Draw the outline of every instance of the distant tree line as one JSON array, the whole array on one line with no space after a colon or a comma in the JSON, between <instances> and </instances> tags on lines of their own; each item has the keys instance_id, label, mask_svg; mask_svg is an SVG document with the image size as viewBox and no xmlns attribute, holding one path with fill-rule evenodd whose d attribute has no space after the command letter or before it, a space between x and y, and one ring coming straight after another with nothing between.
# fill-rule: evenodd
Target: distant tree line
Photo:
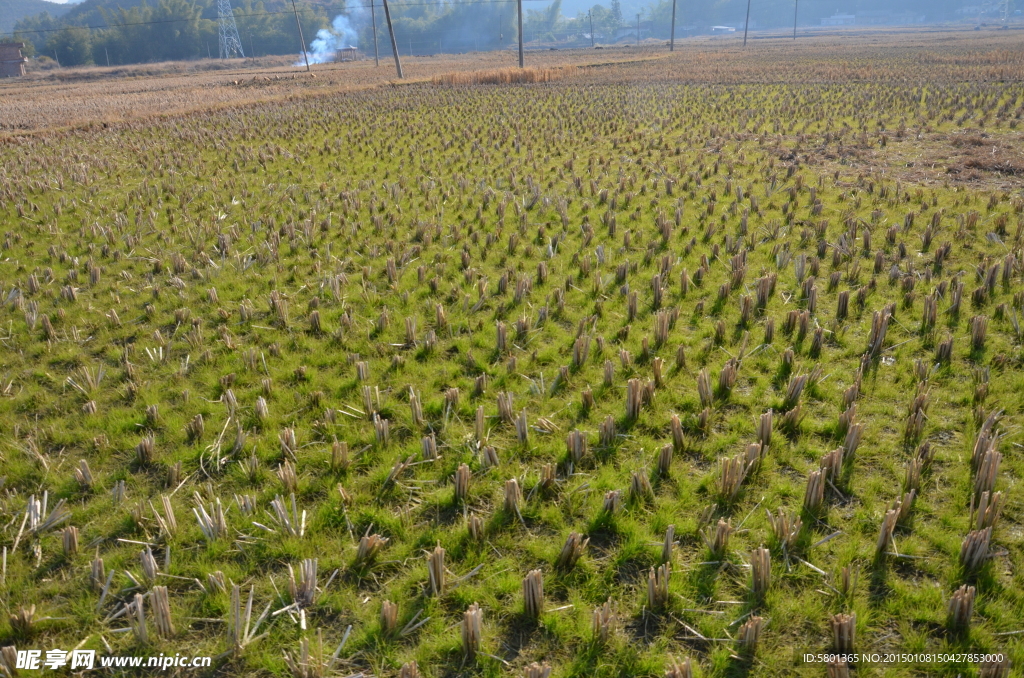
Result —
<instances>
[{"instance_id":1,"label":"distant tree line","mask_svg":"<svg viewBox=\"0 0 1024 678\"><path fill-rule=\"evenodd\" d=\"M37 54L56 58L63 65L143 63L170 60L184 60L218 56L218 26L215 0L159 0L155 6L144 2L133 7L112 9L98 7L99 21L92 25L107 26L103 28L89 28L71 23L81 18L54 18L45 13L17 22L14 36L31 43ZM246 54L255 51L258 55L300 53L294 14L289 11L268 12L261 0L233 0L236 23ZM329 24L328 7L304 5L298 14L305 35L310 36ZM87 17L96 21L95 14Z\"/></svg>"},{"instance_id":2,"label":"distant tree line","mask_svg":"<svg viewBox=\"0 0 1024 678\"><path fill-rule=\"evenodd\" d=\"M17 22L14 37L31 43L28 52L57 58L62 65L141 63L168 60L184 60L219 56L216 0L158 0L154 6L144 1L128 8L97 5L92 9L56 18L44 13ZM513 45L517 38L516 2L482 2L471 0L448 0L435 3L392 0L391 5L399 51L419 54L492 50ZM561 16L561 0L541 10L525 10L524 38L531 42L585 41L595 34L595 41L612 42L623 27L635 27L637 16L624 17L619 0L596 5L572 18ZM279 0L233 0L236 22L246 55L299 54L298 38L292 8ZM308 46L319 30L328 28L336 15L347 15L358 36L358 46L366 53L372 51L374 38L368 0L334 0L325 4L299 3L299 17ZM685 26L736 25L744 19L746 0L677 0L677 37ZM753 0L750 19L759 28L792 25L794 0ZM673 0L653 0L640 13L646 27L644 37L668 38ZM951 18L961 0L903 0L897 8L926 15L929 20ZM813 23L837 10L836 0L800 0L801 23ZM882 0L848 0L838 5L850 12L891 9L893 3ZM380 53L391 54L382 10L377 3L376 24Z\"/></svg>"}]
</instances>

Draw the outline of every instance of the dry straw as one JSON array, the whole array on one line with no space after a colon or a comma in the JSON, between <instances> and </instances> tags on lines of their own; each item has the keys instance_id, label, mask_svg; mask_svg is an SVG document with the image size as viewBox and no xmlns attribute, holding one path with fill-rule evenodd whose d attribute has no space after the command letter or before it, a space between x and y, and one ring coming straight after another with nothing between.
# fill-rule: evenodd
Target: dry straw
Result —
<instances>
[{"instance_id":1,"label":"dry straw","mask_svg":"<svg viewBox=\"0 0 1024 678\"><path fill-rule=\"evenodd\" d=\"M734 530L730 521L720 518L714 528L709 527L701 533L703 539L712 556L718 558L722 558L727 551L729 539Z\"/></svg>"},{"instance_id":2,"label":"dry straw","mask_svg":"<svg viewBox=\"0 0 1024 678\"><path fill-rule=\"evenodd\" d=\"M614 445L616 440L617 434L616 426L614 418L609 414L599 426L599 442L602 447L610 447Z\"/></svg>"},{"instance_id":3,"label":"dry straw","mask_svg":"<svg viewBox=\"0 0 1024 678\"><path fill-rule=\"evenodd\" d=\"M775 515L770 511L766 511L773 535L778 542L786 552L792 550L796 543L803 525L802 520L797 516L789 513L780 507Z\"/></svg>"},{"instance_id":4,"label":"dry straw","mask_svg":"<svg viewBox=\"0 0 1024 678\"><path fill-rule=\"evenodd\" d=\"M380 614L380 620L381 632L386 636L392 636L397 632L398 616L399 612L398 605L387 600L383 600L381 605Z\"/></svg>"},{"instance_id":5,"label":"dry straw","mask_svg":"<svg viewBox=\"0 0 1024 678\"><path fill-rule=\"evenodd\" d=\"M566 445L568 454L574 466L579 464L588 452L588 445L586 437L584 433L578 430L574 430L567 434Z\"/></svg>"},{"instance_id":6,"label":"dry straw","mask_svg":"<svg viewBox=\"0 0 1024 678\"><path fill-rule=\"evenodd\" d=\"M517 440L519 444L524 446L528 444L528 439L529 429L526 411L524 408L515 420L514 424Z\"/></svg>"},{"instance_id":7,"label":"dry straw","mask_svg":"<svg viewBox=\"0 0 1024 678\"><path fill-rule=\"evenodd\" d=\"M759 417L757 428L757 440L763 450L767 451L770 445L771 440L773 417L773 410L769 409Z\"/></svg>"},{"instance_id":8,"label":"dry straw","mask_svg":"<svg viewBox=\"0 0 1024 678\"><path fill-rule=\"evenodd\" d=\"M79 546L78 528L74 526L66 526L62 533L62 548L65 558L70 558L77 554Z\"/></svg>"},{"instance_id":9,"label":"dry straw","mask_svg":"<svg viewBox=\"0 0 1024 678\"><path fill-rule=\"evenodd\" d=\"M988 490L980 494L976 510L977 516L975 526L977 530L994 527L998 520L1002 510L1003 500L1003 496L1002 492L990 493Z\"/></svg>"},{"instance_id":10,"label":"dry straw","mask_svg":"<svg viewBox=\"0 0 1024 678\"><path fill-rule=\"evenodd\" d=\"M965 630L969 628L976 595L976 590L974 586L965 585L959 587L951 596L948 606L948 623L951 628L959 630Z\"/></svg>"},{"instance_id":11,"label":"dry straw","mask_svg":"<svg viewBox=\"0 0 1024 678\"><path fill-rule=\"evenodd\" d=\"M568 571L574 568L577 563L584 553L589 542L589 538L583 538L578 532L571 532L567 538L562 548L556 561L556 568L563 571Z\"/></svg>"},{"instance_id":12,"label":"dry straw","mask_svg":"<svg viewBox=\"0 0 1024 678\"><path fill-rule=\"evenodd\" d=\"M720 461L719 470L718 488L719 496L725 501L733 501L739 493L750 467L745 456L741 454L731 458L725 458Z\"/></svg>"},{"instance_id":13,"label":"dry straw","mask_svg":"<svg viewBox=\"0 0 1024 678\"><path fill-rule=\"evenodd\" d=\"M1010 674L1010 668L1011 666L1009 654L999 654L996 658L985 661L979 664L979 670L978 674L979 678L1008 678Z\"/></svg>"},{"instance_id":14,"label":"dry straw","mask_svg":"<svg viewBox=\"0 0 1024 678\"><path fill-rule=\"evenodd\" d=\"M433 76L432 81L433 85L467 85L496 84L500 85L515 84L541 83L556 80L575 77L579 70L575 65L553 68L511 68L493 69L465 72L454 72L441 74Z\"/></svg>"},{"instance_id":15,"label":"dry straw","mask_svg":"<svg viewBox=\"0 0 1024 678\"><path fill-rule=\"evenodd\" d=\"M656 463L658 475L663 478L668 478L671 474L671 470L673 458L673 445L669 444L661 447L658 454Z\"/></svg>"},{"instance_id":16,"label":"dry straw","mask_svg":"<svg viewBox=\"0 0 1024 678\"><path fill-rule=\"evenodd\" d=\"M544 607L543 576L539 569L530 571L522 580L522 587L524 602L524 614L531 619L538 619L543 612Z\"/></svg>"},{"instance_id":17,"label":"dry straw","mask_svg":"<svg viewBox=\"0 0 1024 678\"><path fill-rule=\"evenodd\" d=\"M900 502L896 501L897 506L888 510L883 517L878 538L876 543L875 558L879 559L883 558L892 539L893 533L900 516Z\"/></svg>"},{"instance_id":18,"label":"dry straw","mask_svg":"<svg viewBox=\"0 0 1024 678\"><path fill-rule=\"evenodd\" d=\"M464 613L461 629L462 644L464 653L469 659L473 659L480 649L482 638L482 611L477 603L472 603Z\"/></svg>"},{"instance_id":19,"label":"dry straw","mask_svg":"<svg viewBox=\"0 0 1024 678\"><path fill-rule=\"evenodd\" d=\"M751 588L754 598L762 601L771 583L771 568L770 551L762 546L754 550L751 554Z\"/></svg>"},{"instance_id":20,"label":"dry straw","mask_svg":"<svg viewBox=\"0 0 1024 678\"><path fill-rule=\"evenodd\" d=\"M288 565L289 579L289 591L293 604L300 608L308 608L314 604L317 592L317 559L305 559L300 563L298 580L296 578L294 570L290 564Z\"/></svg>"},{"instance_id":21,"label":"dry straw","mask_svg":"<svg viewBox=\"0 0 1024 678\"><path fill-rule=\"evenodd\" d=\"M517 480L514 478L506 481L504 487L504 509L510 513L518 514L519 510L519 506L522 500L522 492Z\"/></svg>"},{"instance_id":22,"label":"dry straw","mask_svg":"<svg viewBox=\"0 0 1024 678\"><path fill-rule=\"evenodd\" d=\"M382 537L378 534L364 535L360 539L355 559L354 566L358 567L371 565L375 560L379 553L389 541L389 538Z\"/></svg>"},{"instance_id":23,"label":"dry straw","mask_svg":"<svg viewBox=\"0 0 1024 678\"><path fill-rule=\"evenodd\" d=\"M994 489L1002 456L1000 452L995 449L995 440L993 440L991 445L984 453L978 466L975 481L975 494L979 496L983 493L995 491Z\"/></svg>"},{"instance_id":24,"label":"dry straw","mask_svg":"<svg viewBox=\"0 0 1024 678\"><path fill-rule=\"evenodd\" d=\"M592 620L593 636L595 641L602 644L606 643L614 636L618 623L618 619L612 606L610 597L605 603L593 610Z\"/></svg>"},{"instance_id":25,"label":"dry straw","mask_svg":"<svg viewBox=\"0 0 1024 678\"><path fill-rule=\"evenodd\" d=\"M697 374L697 387L698 393L702 407L709 408L713 405L713 395L710 380L710 376L706 367Z\"/></svg>"},{"instance_id":26,"label":"dry straw","mask_svg":"<svg viewBox=\"0 0 1024 678\"><path fill-rule=\"evenodd\" d=\"M856 613L840 613L832 616L830 621L833 635L833 645L836 652L843 653L849 653L853 651L855 643Z\"/></svg>"},{"instance_id":27,"label":"dry straw","mask_svg":"<svg viewBox=\"0 0 1024 678\"><path fill-rule=\"evenodd\" d=\"M988 321L987 316L980 316L971 317L970 324L971 342L972 350L981 352L984 348L986 339Z\"/></svg>"},{"instance_id":28,"label":"dry straw","mask_svg":"<svg viewBox=\"0 0 1024 678\"><path fill-rule=\"evenodd\" d=\"M842 447L834 449L822 457L820 461L820 468L825 474L828 481L834 484L839 483L839 479L843 468L845 451Z\"/></svg>"},{"instance_id":29,"label":"dry straw","mask_svg":"<svg viewBox=\"0 0 1024 678\"><path fill-rule=\"evenodd\" d=\"M484 537L484 523L482 518L475 514L469 514L466 519L466 525L470 538L476 541L482 541Z\"/></svg>"},{"instance_id":30,"label":"dry straw","mask_svg":"<svg viewBox=\"0 0 1024 678\"><path fill-rule=\"evenodd\" d=\"M549 678L552 672L552 669L550 665L546 663L540 664L542 663L533 662L525 667L523 678Z\"/></svg>"},{"instance_id":31,"label":"dry straw","mask_svg":"<svg viewBox=\"0 0 1024 678\"><path fill-rule=\"evenodd\" d=\"M455 501L461 503L467 501L469 496L470 480L472 475L469 467L465 464L460 464L454 476L454 495Z\"/></svg>"},{"instance_id":32,"label":"dry straw","mask_svg":"<svg viewBox=\"0 0 1024 678\"><path fill-rule=\"evenodd\" d=\"M437 596L444 595L446 584L445 550L438 544L433 551L428 552L426 556L430 590L432 595Z\"/></svg>"},{"instance_id":33,"label":"dry straw","mask_svg":"<svg viewBox=\"0 0 1024 678\"><path fill-rule=\"evenodd\" d=\"M158 635L166 639L173 637L176 634L172 623L169 602L168 589L164 586L154 586L152 590L152 605L154 617L154 621Z\"/></svg>"},{"instance_id":34,"label":"dry straw","mask_svg":"<svg viewBox=\"0 0 1024 678\"><path fill-rule=\"evenodd\" d=\"M737 637L738 647L741 653L748 655L754 654L760 638L764 623L763 619L759 616L754 615L750 617L740 626Z\"/></svg>"},{"instance_id":35,"label":"dry straw","mask_svg":"<svg viewBox=\"0 0 1024 678\"><path fill-rule=\"evenodd\" d=\"M656 569L652 567L649 570L647 581L647 602L649 607L653 610L657 610L663 607L668 603L669 597L669 589L668 591L670 573L671 569L670 564L666 562Z\"/></svg>"},{"instance_id":36,"label":"dry straw","mask_svg":"<svg viewBox=\"0 0 1024 678\"><path fill-rule=\"evenodd\" d=\"M691 661L688 657L679 662L673 659L669 663L666 668L665 674L665 678L693 678L693 670Z\"/></svg>"},{"instance_id":37,"label":"dry straw","mask_svg":"<svg viewBox=\"0 0 1024 678\"><path fill-rule=\"evenodd\" d=\"M963 539L960 554L961 565L968 571L974 571L980 568L990 556L989 547L991 539L992 527L972 531Z\"/></svg>"},{"instance_id":38,"label":"dry straw","mask_svg":"<svg viewBox=\"0 0 1024 678\"><path fill-rule=\"evenodd\" d=\"M605 495L602 506L602 511L609 515L614 515L620 510L622 503L622 495L621 490L609 490Z\"/></svg>"},{"instance_id":39,"label":"dry straw","mask_svg":"<svg viewBox=\"0 0 1024 678\"><path fill-rule=\"evenodd\" d=\"M631 476L630 491L630 498L634 501L646 501L654 498L654 493L646 471L632 472Z\"/></svg>"},{"instance_id":40,"label":"dry straw","mask_svg":"<svg viewBox=\"0 0 1024 678\"><path fill-rule=\"evenodd\" d=\"M786 394L783 401L782 409L787 412L798 404L801 396L807 384L809 375L805 373L791 378L788 384Z\"/></svg>"},{"instance_id":41,"label":"dry straw","mask_svg":"<svg viewBox=\"0 0 1024 678\"><path fill-rule=\"evenodd\" d=\"M826 485L828 472L824 469L820 469L809 473L805 490L803 505L806 510L812 513L817 513L820 509L823 503L825 485Z\"/></svg>"},{"instance_id":42,"label":"dry straw","mask_svg":"<svg viewBox=\"0 0 1024 678\"><path fill-rule=\"evenodd\" d=\"M227 536L227 530L226 513L218 496L211 504L204 505L197 493L196 500L197 506L193 510L205 539L209 542L221 539Z\"/></svg>"}]
</instances>

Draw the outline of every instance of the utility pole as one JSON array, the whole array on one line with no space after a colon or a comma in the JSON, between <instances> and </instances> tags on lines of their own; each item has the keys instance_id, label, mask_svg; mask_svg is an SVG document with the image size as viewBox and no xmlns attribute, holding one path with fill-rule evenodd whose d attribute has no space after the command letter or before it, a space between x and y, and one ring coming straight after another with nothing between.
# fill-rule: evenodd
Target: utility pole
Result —
<instances>
[{"instance_id":1,"label":"utility pole","mask_svg":"<svg viewBox=\"0 0 1024 678\"><path fill-rule=\"evenodd\" d=\"M105 47L104 49L108 68L110 67L109 54L107 48Z\"/></svg>"},{"instance_id":2,"label":"utility pole","mask_svg":"<svg viewBox=\"0 0 1024 678\"><path fill-rule=\"evenodd\" d=\"M523 28L522 5L522 0L517 0L518 20L518 51L519 67L524 68L524 47Z\"/></svg>"},{"instance_id":3,"label":"utility pole","mask_svg":"<svg viewBox=\"0 0 1024 678\"><path fill-rule=\"evenodd\" d=\"M305 45L300 22L297 13L295 2L295 0L292 0L293 10L294 15L299 35L302 52L305 62L307 72L311 71L308 59L308 54Z\"/></svg>"},{"instance_id":4,"label":"utility pole","mask_svg":"<svg viewBox=\"0 0 1024 678\"><path fill-rule=\"evenodd\" d=\"M794 18L793 39L795 40L797 36L797 22L798 4L798 0L795 0L794 9Z\"/></svg>"},{"instance_id":5,"label":"utility pole","mask_svg":"<svg viewBox=\"0 0 1024 678\"><path fill-rule=\"evenodd\" d=\"M749 25L749 21L750 7L751 0L748 0L747 8L746 13L746 18L744 28L744 37L743 46L745 49L747 42L747 38Z\"/></svg>"},{"instance_id":6,"label":"utility pole","mask_svg":"<svg viewBox=\"0 0 1024 678\"><path fill-rule=\"evenodd\" d=\"M394 31L387 0L383 0L383 4L387 26L389 31L390 39L394 57L398 79L402 79L404 77L399 55L397 48L397 44Z\"/></svg>"},{"instance_id":7,"label":"utility pole","mask_svg":"<svg viewBox=\"0 0 1024 678\"><path fill-rule=\"evenodd\" d=\"M670 31L670 52L674 52L674 40L676 20L676 10L677 0L673 0L672 9L672 15Z\"/></svg>"},{"instance_id":8,"label":"utility pole","mask_svg":"<svg viewBox=\"0 0 1024 678\"><path fill-rule=\"evenodd\" d=\"M253 64L255 64L256 60L255 59L255 53L253 47L253 43L251 31L250 29L248 32L249 33L250 43L250 52Z\"/></svg>"},{"instance_id":9,"label":"utility pole","mask_svg":"<svg viewBox=\"0 0 1024 678\"><path fill-rule=\"evenodd\" d=\"M59 59L57 54L57 50L55 48L54 53L54 58L57 64L57 67L60 68L60 64Z\"/></svg>"},{"instance_id":10,"label":"utility pole","mask_svg":"<svg viewBox=\"0 0 1024 678\"><path fill-rule=\"evenodd\" d=\"M591 10L588 10L588 16L590 24L590 30L592 45L592 49L595 45L595 39L592 14Z\"/></svg>"},{"instance_id":11,"label":"utility pole","mask_svg":"<svg viewBox=\"0 0 1024 678\"><path fill-rule=\"evenodd\" d=\"M640 44L640 18L641 16L638 12L637 17L637 46L641 45Z\"/></svg>"},{"instance_id":12,"label":"utility pole","mask_svg":"<svg viewBox=\"0 0 1024 678\"><path fill-rule=\"evenodd\" d=\"M371 14L373 35L375 58L375 66L379 67L379 57L377 33L375 18L375 0L370 0Z\"/></svg>"}]
</instances>

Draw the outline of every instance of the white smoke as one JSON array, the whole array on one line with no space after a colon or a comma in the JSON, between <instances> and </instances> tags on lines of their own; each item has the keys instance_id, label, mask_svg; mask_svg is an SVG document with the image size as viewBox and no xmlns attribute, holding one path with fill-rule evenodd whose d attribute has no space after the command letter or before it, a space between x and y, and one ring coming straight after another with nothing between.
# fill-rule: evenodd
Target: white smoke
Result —
<instances>
[{"instance_id":1,"label":"white smoke","mask_svg":"<svg viewBox=\"0 0 1024 678\"><path fill-rule=\"evenodd\" d=\"M315 40L311 41L309 49L306 55L310 63L318 64L332 62L339 50L352 47L358 47L358 30L366 21L367 9L355 0L347 0L345 13L335 17L330 28L318 30ZM304 61L299 61L296 66L304 65Z\"/></svg>"}]
</instances>

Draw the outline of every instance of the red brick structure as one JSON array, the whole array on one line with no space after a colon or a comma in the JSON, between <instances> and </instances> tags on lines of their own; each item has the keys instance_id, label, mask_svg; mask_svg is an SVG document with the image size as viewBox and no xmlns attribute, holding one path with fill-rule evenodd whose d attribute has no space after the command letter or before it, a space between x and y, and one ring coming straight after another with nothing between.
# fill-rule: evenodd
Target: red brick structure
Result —
<instances>
[{"instance_id":1,"label":"red brick structure","mask_svg":"<svg viewBox=\"0 0 1024 678\"><path fill-rule=\"evenodd\" d=\"M18 77L26 75L25 66L27 58L22 56L21 51L25 43L0 43L0 77Z\"/></svg>"}]
</instances>

